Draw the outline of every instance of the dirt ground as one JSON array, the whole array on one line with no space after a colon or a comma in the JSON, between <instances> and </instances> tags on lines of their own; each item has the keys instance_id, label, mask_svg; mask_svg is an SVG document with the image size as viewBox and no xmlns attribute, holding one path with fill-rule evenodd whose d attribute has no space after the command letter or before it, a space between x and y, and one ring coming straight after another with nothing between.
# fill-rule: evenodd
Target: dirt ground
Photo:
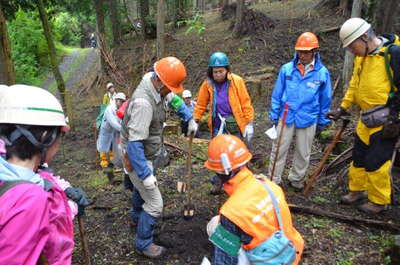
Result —
<instances>
[{"instance_id":1,"label":"dirt ground","mask_svg":"<svg viewBox=\"0 0 400 265\"><path fill-rule=\"evenodd\" d=\"M98 165L98 157L95 146L95 136L92 124L98 112L97 105L104 90L90 90L86 97L74 97L76 129L65 137L62 148L52 165L58 174L70 181L75 186L79 186L85 189L92 203L87 209L85 220L91 255L93 264L144 264L170 265L175 264L200 264L203 256L212 257L212 246L207 237L205 229L208 220L217 213L219 208L226 199L225 195L211 196L209 192L211 185L208 180L213 174L203 167L207 148L207 144L195 144L195 156L193 160L193 199L196 209L194 219L187 221L182 218L182 209L186 199L185 195L176 192L176 182L183 179L185 175L185 158L182 152L169 148L172 159L169 166L161 170L157 176L164 201L165 209L163 220L158 224L156 231L156 241L169 249L167 255L159 260L151 260L143 257L134 251L133 242L136 229L129 216L130 208L130 192L124 190L121 184L110 185ZM323 12L308 11L315 1L288 1L293 5L289 8L278 1L271 4L258 4L254 9L263 12L275 22L275 28L236 40L231 38L228 29L230 21L222 21L217 13L206 14L206 30L204 35L184 34L184 29L180 29L166 45L168 54L177 56L184 61L188 69L188 79L185 84L195 95L205 75L208 57L213 51L221 50L227 53L231 61L233 72L241 75L268 66L274 66L273 78L267 79L262 96L255 101L256 115L255 129L256 133L251 148L256 158L250 167L256 172L265 172L268 165L272 142L263 134L267 127L267 112L269 105L269 99L275 77L281 65L291 59L294 53L293 46L298 35L305 31L318 32L322 29L340 25L345 19L337 15L336 10L327 10ZM302 261L303 265L331 264L342 265L391 264L385 250L393 244L392 231L355 224L349 224L330 219L304 214L293 214L293 221L307 243ZM308 198L292 190L283 184L288 202L299 205L317 207L326 211L367 218L371 217L364 215L352 207L338 204L339 196L345 192L345 181L328 176L321 179ZM144 43L135 40L127 42L116 50L121 61L130 63L132 72L128 74L133 86L137 85L143 71L149 67L154 59L154 41L149 40ZM331 72L332 81L336 80L341 70L343 55L336 32L325 34L319 34L322 60ZM384 214L373 218L399 224L399 205L394 205ZM325 145L316 141L313 149L309 174L318 163ZM76 228L76 245L72 264L84 264L77 225ZM184 147L185 140L176 135L168 134L165 141ZM349 130L343 144L351 144L351 130ZM122 172L117 172L116 178L122 180ZM290 167L291 156L289 157L286 172Z\"/></svg>"}]
</instances>

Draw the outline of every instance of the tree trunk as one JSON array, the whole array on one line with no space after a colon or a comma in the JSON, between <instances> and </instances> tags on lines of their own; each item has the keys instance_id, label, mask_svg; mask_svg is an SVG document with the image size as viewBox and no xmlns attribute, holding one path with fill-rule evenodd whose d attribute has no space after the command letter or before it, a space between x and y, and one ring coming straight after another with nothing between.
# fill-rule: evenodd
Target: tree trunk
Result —
<instances>
[{"instance_id":1,"label":"tree trunk","mask_svg":"<svg viewBox=\"0 0 400 265\"><path fill-rule=\"evenodd\" d=\"M119 44L121 40L121 34L120 27L121 23L120 22L119 13L117 9L118 7L118 1L114 0L109 0L110 15L110 19L112 26L113 42L113 46L115 46Z\"/></svg>"},{"instance_id":2,"label":"tree trunk","mask_svg":"<svg viewBox=\"0 0 400 265\"><path fill-rule=\"evenodd\" d=\"M340 7L343 11L343 15L346 17L348 17L350 15L349 12L349 4L350 4L349 0L340 0Z\"/></svg>"},{"instance_id":3,"label":"tree trunk","mask_svg":"<svg viewBox=\"0 0 400 265\"><path fill-rule=\"evenodd\" d=\"M43 28L44 33L49 50L50 60L53 73L57 84L58 90L61 96L62 102L62 103L65 107L65 84L62 76L59 70L57 62L55 45L54 44L50 27L46 11L43 2L43 0L38 0L36 1L39 13Z\"/></svg>"},{"instance_id":4,"label":"tree trunk","mask_svg":"<svg viewBox=\"0 0 400 265\"><path fill-rule=\"evenodd\" d=\"M149 1L147 0L140 0L140 15L142 23L142 32L144 39L147 35L147 29L148 25L147 18L149 15Z\"/></svg>"},{"instance_id":5,"label":"tree trunk","mask_svg":"<svg viewBox=\"0 0 400 265\"><path fill-rule=\"evenodd\" d=\"M158 0L157 11L157 58L160 59L164 57L165 43L165 35L164 37L165 29L165 1L163 0Z\"/></svg>"},{"instance_id":6,"label":"tree trunk","mask_svg":"<svg viewBox=\"0 0 400 265\"><path fill-rule=\"evenodd\" d=\"M98 45L101 51L103 48L103 50L107 49L107 45L105 39L105 32L104 17L103 4L103 0L93 0L95 8L96 13L97 29ZM106 63L104 60L103 56L100 56L101 67L104 72L106 71Z\"/></svg>"},{"instance_id":7,"label":"tree trunk","mask_svg":"<svg viewBox=\"0 0 400 265\"><path fill-rule=\"evenodd\" d=\"M11 57L11 47L6 22L0 0L0 84L4 84L11 85L15 84L15 73L13 63Z\"/></svg>"},{"instance_id":8,"label":"tree trunk","mask_svg":"<svg viewBox=\"0 0 400 265\"><path fill-rule=\"evenodd\" d=\"M233 32L233 34L235 38L239 38L241 36L242 24L244 12L244 0L237 0L236 5L236 20Z\"/></svg>"},{"instance_id":9,"label":"tree trunk","mask_svg":"<svg viewBox=\"0 0 400 265\"><path fill-rule=\"evenodd\" d=\"M201 14L204 14L206 5L206 0L199 0L198 6L199 4L199 10Z\"/></svg>"},{"instance_id":10,"label":"tree trunk","mask_svg":"<svg viewBox=\"0 0 400 265\"><path fill-rule=\"evenodd\" d=\"M228 5L229 5L230 1L228 0L220 0L220 7L223 8Z\"/></svg>"},{"instance_id":11,"label":"tree trunk","mask_svg":"<svg viewBox=\"0 0 400 265\"><path fill-rule=\"evenodd\" d=\"M344 88L347 89L349 81L350 81L352 73L354 56L351 52L346 50L345 52L345 56L343 68L342 77ZM354 0L353 3L352 8L351 17L361 17L362 1L363 0Z\"/></svg>"},{"instance_id":12,"label":"tree trunk","mask_svg":"<svg viewBox=\"0 0 400 265\"><path fill-rule=\"evenodd\" d=\"M397 16L396 15L400 4L398 0L387 0L383 1L378 1L378 3L376 11L376 22L375 31L379 34L392 32L393 30L393 25L395 21L395 19L399 17Z\"/></svg>"}]
</instances>

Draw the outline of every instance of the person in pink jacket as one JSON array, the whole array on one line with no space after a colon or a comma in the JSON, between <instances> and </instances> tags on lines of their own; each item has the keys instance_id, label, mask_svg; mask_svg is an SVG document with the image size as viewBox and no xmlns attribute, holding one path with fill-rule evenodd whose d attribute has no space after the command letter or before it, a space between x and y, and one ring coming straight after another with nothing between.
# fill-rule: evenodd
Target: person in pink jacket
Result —
<instances>
[{"instance_id":1,"label":"person in pink jacket","mask_svg":"<svg viewBox=\"0 0 400 265\"><path fill-rule=\"evenodd\" d=\"M8 86L0 85L0 138L5 144L5 157L0 155L0 264L15 265L36 265L39 259L45 259L50 265L70 265L74 246L73 219L77 212L82 212L83 207L88 204L84 193L80 188L74 188L66 181L43 169L39 169L40 165L50 162L55 155L60 144L61 135L68 130L63 110L57 99L46 90L36 87L21 85Z\"/></svg>"}]
</instances>

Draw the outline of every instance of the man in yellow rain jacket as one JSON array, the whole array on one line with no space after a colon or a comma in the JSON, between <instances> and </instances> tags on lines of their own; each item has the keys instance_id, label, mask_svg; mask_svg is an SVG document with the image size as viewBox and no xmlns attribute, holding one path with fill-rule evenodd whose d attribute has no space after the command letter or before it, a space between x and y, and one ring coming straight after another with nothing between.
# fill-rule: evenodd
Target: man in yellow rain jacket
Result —
<instances>
[{"instance_id":1,"label":"man in yellow rain jacket","mask_svg":"<svg viewBox=\"0 0 400 265\"><path fill-rule=\"evenodd\" d=\"M393 34L387 34L380 36L376 36L369 23L360 18L351 18L344 23L340 30L340 37L344 47L355 55L353 74L347 91L339 108L327 114L335 120L345 113L353 105L358 105L363 113L376 107L385 105L389 106L390 114L388 119L382 124L376 123L375 125L367 124L361 120L357 124L352 163L349 170L349 193L341 198L342 202L348 204L358 203L363 199L368 198L367 202L358 205L359 210L369 213L378 213L384 210L391 202L391 183L390 176L391 160L398 134L395 129L398 122L398 116L400 105L400 95L396 92L400 85L400 56L399 37ZM385 51L390 47L388 55L388 65L385 64ZM389 72L393 77L393 82L390 81ZM387 134L390 130L395 133ZM390 44L398 44L393 46Z\"/></svg>"}]
</instances>

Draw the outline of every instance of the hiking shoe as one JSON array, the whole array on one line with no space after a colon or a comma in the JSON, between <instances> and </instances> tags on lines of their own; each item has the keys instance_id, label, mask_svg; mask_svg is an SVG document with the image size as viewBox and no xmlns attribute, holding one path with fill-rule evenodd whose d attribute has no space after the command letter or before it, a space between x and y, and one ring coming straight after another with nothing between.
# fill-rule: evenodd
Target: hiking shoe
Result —
<instances>
[{"instance_id":1,"label":"hiking shoe","mask_svg":"<svg viewBox=\"0 0 400 265\"><path fill-rule=\"evenodd\" d=\"M166 251L166 248L157 245L153 243L145 250L144 251L140 251L140 253L147 257L152 258L158 258L162 256Z\"/></svg>"},{"instance_id":2,"label":"hiking shoe","mask_svg":"<svg viewBox=\"0 0 400 265\"><path fill-rule=\"evenodd\" d=\"M303 182L299 181L290 181L290 183L289 183L292 188L296 191L300 191L303 190L304 186Z\"/></svg>"},{"instance_id":3,"label":"hiking shoe","mask_svg":"<svg viewBox=\"0 0 400 265\"><path fill-rule=\"evenodd\" d=\"M343 204L353 204L359 201L367 198L367 193L364 191L352 191L347 194L341 197L340 200Z\"/></svg>"},{"instance_id":4,"label":"hiking shoe","mask_svg":"<svg viewBox=\"0 0 400 265\"><path fill-rule=\"evenodd\" d=\"M359 210L368 214L377 214L382 212L383 211L387 210L387 205L381 205L373 203L369 201L365 203L358 206L357 207Z\"/></svg>"}]
</instances>

